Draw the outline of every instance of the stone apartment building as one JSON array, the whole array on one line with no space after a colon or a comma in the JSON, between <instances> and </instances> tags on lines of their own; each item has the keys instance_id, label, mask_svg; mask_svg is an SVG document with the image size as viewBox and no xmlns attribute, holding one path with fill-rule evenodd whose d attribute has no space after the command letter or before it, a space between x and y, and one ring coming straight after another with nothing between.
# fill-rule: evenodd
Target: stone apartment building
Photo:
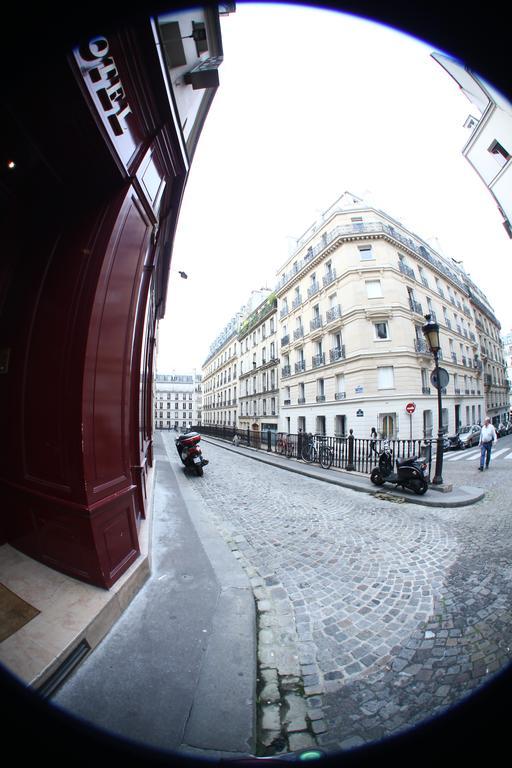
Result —
<instances>
[{"instance_id":1,"label":"stone apartment building","mask_svg":"<svg viewBox=\"0 0 512 768\"><path fill-rule=\"evenodd\" d=\"M193 426L201 426L202 418L202 392L201 375L195 373L189 374L157 374L155 378L154 393L154 424L156 429L175 429L180 432Z\"/></svg>"},{"instance_id":2,"label":"stone apartment building","mask_svg":"<svg viewBox=\"0 0 512 768\"><path fill-rule=\"evenodd\" d=\"M243 314L240 310L231 319L212 344L202 369L203 385L203 424L207 426L237 426L237 413L239 350L239 344L237 336Z\"/></svg>"},{"instance_id":3,"label":"stone apartment building","mask_svg":"<svg viewBox=\"0 0 512 768\"><path fill-rule=\"evenodd\" d=\"M397 438L431 436L437 432L437 394L430 380L434 361L421 331L427 312L440 324L442 349L440 363L449 373L449 382L443 393L442 426L451 433L459 426L482 421L488 409L497 420L506 411L503 362L495 349L500 327L486 299L455 262L444 257L394 219L347 192L297 241L297 248L280 269L276 290L280 328L281 430L293 433L302 430L339 436L353 429L355 437L368 437L374 425L382 436ZM415 403L414 415L406 413L406 404ZM494 394L486 399L486 387Z\"/></svg>"},{"instance_id":4,"label":"stone apartment building","mask_svg":"<svg viewBox=\"0 0 512 768\"><path fill-rule=\"evenodd\" d=\"M270 289L253 290L248 300L230 320L211 345L202 369L203 385L203 425L235 427L239 426L239 379L241 355L241 343L239 339L239 333L245 341L246 335L243 330L247 328L247 320L251 317L256 317L255 312L266 300L270 293ZM260 326L259 334L263 333Z\"/></svg>"},{"instance_id":5,"label":"stone apartment building","mask_svg":"<svg viewBox=\"0 0 512 768\"><path fill-rule=\"evenodd\" d=\"M259 306L242 321L238 335L240 346L239 401L239 428L266 433L269 431L275 434L278 430L279 414L279 358L277 330L277 299L272 292Z\"/></svg>"}]
</instances>

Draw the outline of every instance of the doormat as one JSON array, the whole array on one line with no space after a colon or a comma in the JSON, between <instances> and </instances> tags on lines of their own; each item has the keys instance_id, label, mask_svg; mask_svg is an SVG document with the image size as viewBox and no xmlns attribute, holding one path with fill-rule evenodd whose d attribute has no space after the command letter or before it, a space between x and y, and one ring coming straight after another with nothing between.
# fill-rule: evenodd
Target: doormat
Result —
<instances>
[{"instance_id":1,"label":"doormat","mask_svg":"<svg viewBox=\"0 0 512 768\"><path fill-rule=\"evenodd\" d=\"M29 604L3 585L0 583L0 643L13 634L39 614L41 612Z\"/></svg>"}]
</instances>

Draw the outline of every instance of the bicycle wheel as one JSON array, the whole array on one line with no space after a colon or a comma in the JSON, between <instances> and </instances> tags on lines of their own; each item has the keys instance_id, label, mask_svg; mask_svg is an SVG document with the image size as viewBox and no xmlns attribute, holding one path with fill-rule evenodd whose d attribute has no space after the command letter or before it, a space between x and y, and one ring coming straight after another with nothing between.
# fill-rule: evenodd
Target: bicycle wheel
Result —
<instances>
[{"instance_id":1,"label":"bicycle wheel","mask_svg":"<svg viewBox=\"0 0 512 768\"><path fill-rule=\"evenodd\" d=\"M309 463L313 462L314 458L314 446L312 445L305 445L303 448L302 455L302 459L307 462Z\"/></svg>"},{"instance_id":2,"label":"bicycle wheel","mask_svg":"<svg viewBox=\"0 0 512 768\"><path fill-rule=\"evenodd\" d=\"M331 468L332 462L332 455L331 450L325 446L320 449L319 456L319 462L322 468L327 469Z\"/></svg>"}]
</instances>

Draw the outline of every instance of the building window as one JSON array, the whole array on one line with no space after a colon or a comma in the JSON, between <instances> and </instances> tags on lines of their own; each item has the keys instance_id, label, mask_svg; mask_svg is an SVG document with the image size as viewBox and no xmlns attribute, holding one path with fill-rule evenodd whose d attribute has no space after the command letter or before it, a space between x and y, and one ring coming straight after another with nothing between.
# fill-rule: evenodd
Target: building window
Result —
<instances>
[{"instance_id":1,"label":"building window","mask_svg":"<svg viewBox=\"0 0 512 768\"><path fill-rule=\"evenodd\" d=\"M382 297L382 291L381 284L380 280L373 280L369 281L366 281L367 295L369 299Z\"/></svg>"},{"instance_id":2,"label":"building window","mask_svg":"<svg viewBox=\"0 0 512 768\"><path fill-rule=\"evenodd\" d=\"M375 334L375 338L378 340L384 340L389 339L388 327L387 322L379 322L374 324Z\"/></svg>"},{"instance_id":3,"label":"building window","mask_svg":"<svg viewBox=\"0 0 512 768\"><path fill-rule=\"evenodd\" d=\"M493 156L501 167L502 167L510 160L511 156L505 148L495 139L491 144L488 150Z\"/></svg>"},{"instance_id":4,"label":"building window","mask_svg":"<svg viewBox=\"0 0 512 768\"><path fill-rule=\"evenodd\" d=\"M370 245L365 245L363 246L358 246L358 247L360 254L360 259L365 261L374 259L374 256L372 250L372 246Z\"/></svg>"},{"instance_id":5,"label":"building window","mask_svg":"<svg viewBox=\"0 0 512 768\"><path fill-rule=\"evenodd\" d=\"M394 388L394 371L392 366L387 366L383 367L377 367L378 379L378 389L390 389Z\"/></svg>"}]
</instances>

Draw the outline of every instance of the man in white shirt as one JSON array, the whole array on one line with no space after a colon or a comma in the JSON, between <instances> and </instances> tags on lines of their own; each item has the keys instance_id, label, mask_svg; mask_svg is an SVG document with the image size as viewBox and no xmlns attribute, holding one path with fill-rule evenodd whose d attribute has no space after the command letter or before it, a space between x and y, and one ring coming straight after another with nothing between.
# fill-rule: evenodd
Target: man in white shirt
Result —
<instances>
[{"instance_id":1,"label":"man in white shirt","mask_svg":"<svg viewBox=\"0 0 512 768\"><path fill-rule=\"evenodd\" d=\"M479 445L481 449L480 462L479 470L483 471L485 461L485 468L489 467L492 446L497 440L497 434L495 429L491 422L489 417L484 418L484 425L481 430Z\"/></svg>"}]
</instances>

